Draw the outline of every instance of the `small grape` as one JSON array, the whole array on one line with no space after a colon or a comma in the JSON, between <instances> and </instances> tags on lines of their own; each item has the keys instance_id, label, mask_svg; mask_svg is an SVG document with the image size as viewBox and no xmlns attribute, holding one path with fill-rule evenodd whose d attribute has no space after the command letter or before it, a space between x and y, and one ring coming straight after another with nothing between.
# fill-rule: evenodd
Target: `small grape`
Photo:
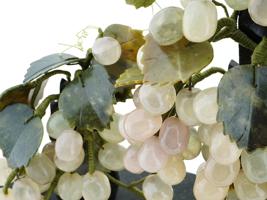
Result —
<instances>
[{"instance_id":1,"label":"small grape","mask_svg":"<svg viewBox=\"0 0 267 200\"><path fill-rule=\"evenodd\" d=\"M143 61L143 57L144 53L143 52L144 46L145 45L141 46L138 50L136 59L137 65L141 72L143 73L144 67Z\"/></svg>"},{"instance_id":2,"label":"small grape","mask_svg":"<svg viewBox=\"0 0 267 200\"><path fill-rule=\"evenodd\" d=\"M111 192L111 188L110 183L107 176L102 172L98 171L95 171L92 175L88 174L85 175L83 179L83 191L82 189L83 198L86 200L108 200L108 199L110 196Z\"/></svg>"},{"instance_id":3,"label":"small grape","mask_svg":"<svg viewBox=\"0 0 267 200\"><path fill-rule=\"evenodd\" d=\"M55 111L50 117L47 123L47 131L50 137L56 139L60 136L63 131L72 129L72 128L68 122L64 117L62 112L60 111Z\"/></svg>"},{"instance_id":4,"label":"small grape","mask_svg":"<svg viewBox=\"0 0 267 200\"><path fill-rule=\"evenodd\" d=\"M267 1L265 0L249 0L248 10L251 17L254 22L262 26L267 26L267 11L266 13L267 7Z\"/></svg>"},{"instance_id":5,"label":"small grape","mask_svg":"<svg viewBox=\"0 0 267 200\"><path fill-rule=\"evenodd\" d=\"M216 123L216 119L218 110L217 99L217 88L215 87L211 88L209 88L202 91L197 94L194 99L193 104L193 109L196 116L199 121L204 124L208 124L208 125Z\"/></svg>"},{"instance_id":6,"label":"small grape","mask_svg":"<svg viewBox=\"0 0 267 200\"><path fill-rule=\"evenodd\" d=\"M202 145L201 151L203 159L206 161L209 159L209 146L205 145Z\"/></svg>"},{"instance_id":7,"label":"small grape","mask_svg":"<svg viewBox=\"0 0 267 200\"><path fill-rule=\"evenodd\" d=\"M14 197L15 200L41 200L41 195L40 190L38 185L30 179L28 178L23 178L16 181L15 182L12 189L13 189L13 193Z\"/></svg>"},{"instance_id":8,"label":"small grape","mask_svg":"<svg viewBox=\"0 0 267 200\"><path fill-rule=\"evenodd\" d=\"M46 155L42 154L38 154L34 156L29 163L29 164L25 169L27 175L35 182L41 185L44 185L52 182L56 174L56 168L54 164Z\"/></svg>"},{"instance_id":9,"label":"small grape","mask_svg":"<svg viewBox=\"0 0 267 200\"><path fill-rule=\"evenodd\" d=\"M173 198L173 188L169 185L165 183L156 175L151 175L147 177L143 183L143 186L142 186L145 198L147 199L145 200L172 200Z\"/></svg>"},{"instance_id":10,"label":"small grape","mask_svg":"<svg viewBox=\"0 0 267 200\"><path fill-rule=\"evenodd\" d=\"M191 127L190 132L189 142L187 146L187 147L182 153L183 158L186 160L191 160L195 158L200 154L201 148L201 143L197 134L196 130L192 128Z\"/></svg>"},{"instance_id":11,"label":"small grape","mask_svg":"<svg viewBox=\"0 0 267 200\"><path fill-rule=\"evenodd\" d=\"M55 142L51 142L47 144L43 147L42 152L42 154L46 155L49 159L53 162L55 154Z\"/></svg>"},{"instance_id":12,"label":"small grape","mask_svg":"<svg viewBox=\"0 0 267 200\"><path fill-rule=\"evenodd\" d=\"M168 118L164 121L160 130L159 136L160 144L162 148L167 154L174 155L180 153L186 149L189 141L189 128L181 121L177 118L175 117L172 117Z\"/></svg>"},{"instance_id":13,"label":"small grape","mask_svg":"<svg viewBox=\"0 0 267 200\"><path fill-rule=\"evenodd\" d=\"M83 197L82 196L83 178L78 174L76 173L72 174L68 173L66 173L61 176L57 185L58 193L61 198L65 200L79 200Z\"/></svg>"},{"instance_id":14,"label":"small grape","mask_svg":"<svg viewBox=\"0 0 267 200\"><path fill-rule=\"evenodd\" d=\"M140 85L134 92L133 97L133 101L136 108L142 108L142 106L140 102L139 96L139 92L141 87Z\"/></svg>"},{"instance_id":15,"label":"small grape","mask_svg":"<svg viewBox=\"0 0 267 200\"><path fill-rule=\"evenodd\" d=\"M128 148L123 160L124 161L124 165L125 169L132 173L136 174L140 174L144 171L139 164L138 159L138 152L140 148L140 147L136 145L132 145Z\"/></svg>"},{"instance_id":16,"label":"small grape","mask_svg":"<svg viewBox=\"0 0 267 200\"><path fill-rule=\"evenodd\" d=\"M158 175L166 184L171 185L176 185L182 182L184 179L186 175L186 170L184 162L179 156L171 156L168 160L167 164L157 173Z\"/></svg>"},{"instance_id":17,"label":"small grape","mask_svg":"<svg viewBox=\"0 0 267 200\"><path fill-rule=\"evenodd\" d=\"M6 159L4 158L0 158L0 185L4 185L9 175L12 171L12 169L8 167L8 164Z\"/></svg>"},{"instance_id":18,"label":"small grape","mask_svg":"<svg viewBox=\"0 0 267 200\"><path fill-rule=\"evenodd\" d=\"M110 124L110 128L108 129L104 129L103 131L99 132L100 136L106 141L110 143L118 143L123 141L124 139L122 135L120 134L119 129L119 121L120 115L116 113L114 114L113 115L113 120Z\"/></svg>"},{"instance_id":19,"label":"small grape","mask_svg":"<svg viewBox=\"0 0 267 200\"><path fill-rule=\"evenodd\" d=\"M101 165L110 170L115 171L119 171L125 168L124 167L123 159L126 152L126 149L120 145L118 144L107 143L102 146L104 147L100 149L98 153L98 158Z\"/></svg>"},{"instance_id":20,"label":"small grape","mask_svg":"<svg viewBox=\"0 0 267 200\"><path fill-rule=\"evenodd\" d=\"M4 189L0 188L0 200L15 200L13 195L13 191L10 189L8 189L8 193L6 196L3 192L3 190Z\"/></svg>"},{"instance_id":21,"label":"small grape","mask_svg":"<svg viewBox=\"0 0 267 200\"><path fill-rule=\"evenodd\" d=\"M200 123L198 119L197 119L193 110L193 100L196 95L200 92L200 90L195 88L192 88L192 90L185 88L186 89L182 89L178 94L176 98L176 109L177 115L178 115L180 120L184 122L186 125L190 126L194 126L199 124Z\"/></svg>"},{"instance_id":22,"label":"small grape","mask_svg":"<svg viewBox=\"0 0 267 200\"><path fill-rule=\"evenodd\" d=\"M103 37L96 39L93 45L92 50L93 55L96 61L103 65L111 65L115 63L120 59L121 53L122 52L121 47L119 43L116 39L109 37Z\"/></svg>"},{"instance_id":23,"label":"small grape","mask_svg":"<svg viewBox=\"0 0 267 200\"><path fill-rule=\"evenodd\" d=\"M74 160L70 161L63 161L59 159L55 156L54 158L54 162L57 167L58 168L63 171L66 172L72 172L76 170L78 168L79 168L82 163L83 163L85 155L83 148L82 151L80 153Z\"/></svg>"},{"instance_id":24,"label":"small grape","mask_svg":"<svg viewBox=\"0 0 267 200\"><path fill-rule=\"evenodd\" d=\"M235 10L241 11L242 10L246 10L248 7L249 0L225 0L228 6Z\"/></svg>"},{"instance_id":25,"label":"small grape","mask_svg":"<svg viewBox=\"0 0 267 200\"><path fill-rule=\"evenodd\" d=\"M81 136L78 132L71 130L66 130L62 132L62 133L57 139L55 145L55 149L56 155L60 160L65 161L71 161L75 159L80 153L83 147L83 141Z\"/></svg>"},{"instance_id":26,"label":"small grape","mask_svg":"<svg viewBox=\"0 0 267 200\"><path fill-rule=\"evenodd\" d=\"M144 142L138 153L138 161L142 169L146 171L146 172L155 173L157 172L164 167L168 160L168 156L165 152L161 147L159 140L157 137L153 136Z\"/></svg>"},{"instance_id":27,"label":"small grape","mask_svg":"<svg viewBox=\"0 0 267 200\"><path fill-rule=\"evenodd\" d=\"M204 144L209 146L210 145L211 135L211 131L213 127L213 125L201 125L198 129L198 135L202 143L204 143Z\"/></svg>"},{"instance_id":28,"label":"small grape","mask_svg":"<svg viewBox=\"0 0 267 200\"><path fill-rule=\"evenodd\" d=\"M149 26L149 30L153 37L156 42L160 45L164 46L171 45L182 39L183 35L182 24L183 15L183 11L181 8L175 7L168 7L161 10L156 14L153 17L151 21Z\"/></svg>"},{"instance_id":29,"label":"small grape","mask_svg":"<svg viewBox=\"0 0 267 200\"><path fill-rule=\"evenodd\" d=\"M175 102L176 97L176 93L175 89L173 85L166 85L162 86L158 85L143 84L140 89L139 92L139 99L142 106L146 111L153 115L161 115L165 113L171 109Z\"/></svg>"}]
</instances>

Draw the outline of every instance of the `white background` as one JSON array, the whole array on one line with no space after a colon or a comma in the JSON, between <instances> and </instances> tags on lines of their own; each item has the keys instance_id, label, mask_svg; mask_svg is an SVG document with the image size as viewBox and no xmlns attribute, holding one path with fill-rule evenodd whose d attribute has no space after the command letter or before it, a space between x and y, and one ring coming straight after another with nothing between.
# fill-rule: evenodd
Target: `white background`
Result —
<instances>
[{"instance_id":1,"label":"white background","mask_svg":"<svg viewBox=\"0 0 267 200\"><path fill-rule=\"evenodd\" d=\"M152 8L141 9L137 10L133 7L125 4L124 0L10 0L6 1L0 1L0 77L0 93L9 87L22 83L24 75L31 62L49 54L63 51L66 48L58 43L71 44L77 43L76 33L88 26L94 26L104 28L111 24L116 23L128 25L138 29L147 30L149 22L153 15L161 8L172 5L180 6L179 0L158 0L158 5L154 4ZM237 46L232 40L224 40L213 45L215 50L215 56L214 60L210 66L215 66L227 69L228 64L231 59L237 60L238 53ZM202 82L198 87L205 88L217 85L220 78L219 74L214 76ZM57 92L59 78L50 80L47 88L45 92L46 95ZM190 172L195 172L198 165L202 162L202 158L200 157L192 161L187 162L187 170ZM89 34L88 38L84 44L84 50L90 47L96 35L95 29L87 29ZM120 106L118 110L123 114L134 108L130 103L129 104ZM84 52L72 49L69 53L73 53L78 56L83 56ZM223 16L222 8L218 8L219 16ZM45 141L47 141L47 136L45 136Z\"/></svg>"}]
</instances>

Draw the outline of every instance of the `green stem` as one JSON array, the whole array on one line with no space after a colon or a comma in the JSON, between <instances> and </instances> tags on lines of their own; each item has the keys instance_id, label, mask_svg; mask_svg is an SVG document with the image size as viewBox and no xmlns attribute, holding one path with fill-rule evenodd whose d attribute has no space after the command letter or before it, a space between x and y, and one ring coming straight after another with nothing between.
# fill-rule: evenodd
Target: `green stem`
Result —
<instances>
[{"instance_id":1,"label":"green stem","mask_svg":"<svg viewBox=\"0 0 267 200\"><path fill-rule=\"evenodd\" d=\"M226 6L223 4L215 0L212 0L212 1L215 5L223 8L225 13L228 18L229 16L229 14Z\"/></svg>"},{"instance_id":2,"label":"green stem","mask_svg":"<svg viewBox=\"0 0 267 200\"><path fill-rule=\"evenodd\" d=\"M244 47L249 49L253 51L254 51L255 47L256 49L257 44L253 41L244 33L238 29L234 31L230 36L233 40L237 42Z\"/></svg>"},{"instance_id":3,"label":"green stem","mask_svg":"<svg viewBox=\"0 0 267 200\"><path fill-rule=\"evenodd\" d=\"M47 107L49 106L52 101L59 99L59 94L53 94L55 95L51 95L45 98L42 103L41 103L35 111L34 116L35 117L37 116L41 118L45 115Z\"/></svg>"},{"instance_id":4,"label":"green stem","mask_svg":"<svg viewBox=\"0 0 267 200\"><path fill-rule=\"evenodd\" d=\"M238 18L239 11L234 11L231 16L230 18L235 20L236 22Z\"/></svg>"},{"instance_id":5,"label":"green stem","mask_svg":"<svg viewBox=\"0 0 267 200\"><path fill-rule=\"evenodd\" d=\"M58 170L54 179L49 188L44 197L44 200L50 200L51 197L58 183L59 179L63 173L62 171Z\"/></svg>"},{"instance_id":6,"label":"green stem","mask_svg":"<svg viewBox=\"0 0 267 200\"><path fill-rule=\"evenodd\" d=\"M31 100L31 104L32 108L34 108L34 104L37 97L39 93L42 86L42 83L41 83L37 85L34 90Z\"/></svg>"},{"instance_id":7,"label":"green stem","mask_svg":"<svg viewBox=\"0 0 267 200\"><path fill-rule=\"evenodd\" d=\"M89 133L87 133L86 139L88 143L88 168L89 168L88 170L90 174L93 174L95 171L95 156L94 149L95 147L93 135L90 131Z\"/></svg>"},{"instance_id":8,"label":"green stem","mask_svg":"<svg viewBox=\"0 0 267 200\"><path fill-rule=\"evenodd\" d=\"M136 181L131 182L128 186L130 187L134 187L139 185L143 183L146 178L147 177L144 177Z\"/></svg>"},{"instance_id":9,"label":"green stem","mask_svg":"<svg viewBox=\"0 0 267 200\"><path fill-rule=\"evenodd\" d=\"M5 184L3 188L3 193L6 195L8 195L8 190L12 182L15 178L19 172L20 169L16 169L12 171L8 177Z\"/></svg>"},{"instance_id":10,"label":"green stem","mask_svg":"<svg viewBox=\"0 0 267 200\"><path fill-rule=\"evenodd\" d=\"M263 37L262 41L261 41L255 49L252 56L252 64L255 65L267 65L267 37Z\"/></svg>"}]
</instances>

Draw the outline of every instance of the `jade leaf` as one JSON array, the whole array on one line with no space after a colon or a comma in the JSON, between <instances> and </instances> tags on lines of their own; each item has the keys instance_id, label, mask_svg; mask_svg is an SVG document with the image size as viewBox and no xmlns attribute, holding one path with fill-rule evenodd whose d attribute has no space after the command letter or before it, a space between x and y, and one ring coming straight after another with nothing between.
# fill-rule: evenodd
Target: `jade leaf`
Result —
<instances>
[{"instance_id":1,"label":"jade leaf","mask_svg":"<svg viewBox=\"0 0 267 200\"><path fill-rule=\"evenodd\" d=\"M89 68L81 72L80 76L76 76L74 80L65 87L60 96L59 101L59 110L61 110L66 118L72 126L76 126L78 129L93 130L102 130L110 124L111 117L113 110L113 98L114 88L109 79L109 77L104 67L98 64L94 64Z\"/></svg>"},{"instance_id":2,"label":"jade leaf","mask_svg":"<svg viewBox=\"0 0 267 200\"><path fill-rule=\"evenodd\" d=\"M55 53L57 54L52 54L42 58L32 63L31 64L29 69L28 69L26 74L24 78L24 83L27 82L31 81L36 78L46 73L51 70L59 67L63 65L73 63L78 61L78 58L72 55L63 53Z\"/></svg>"},{"instance_id":3,"label":"jade leaf","mask_svg":"<svg viewBox=\"0 0 267 200\"><path fill-rule=\"evenodd\" d=\"M237 143L240 148L245 148L249 150L267 146L267 80L267 67L257 67L255 68L251 66L237 66L227 72L222 78L218 87L218 98L219 110L216 121L223 122L225 134L229 134L232 139Z\"/></svg>"},{"instance_id":4,"label":"jade leaf","mask_svg":"<svg viewBox=\"0 0 267 200\"><path fill-rule=\"evenodd\" d=\"M143 75L140 70L140 69L136 67L132 67L130 68L125 70L125 72L121 74L119 78L116 80L115 87L121 87L130 86L138 84L142 84L143 82Z\"/></svg>"},{"instance_id":5,"label":"jade leaf","mask_svg":"<svg viewBox=\"0 0 267 200\"><path fill-rule=\"evenodd\" d=\"M127 4L134 5L137 9L141 7L148 7L154 3L156 1L154 0L126 0L126 2Z\"/></svg>"},{"instance_id":6,"label":"jade leaf","mask_svg":"<svg viewBox=\"0 0 267 200\"><path fill-rule=\"evenodd\" d=\"M42 124L41 119L36 117L30 120L29 120L33 115L33 110L27 105L18 103L8 106L0 112L0 147L8 161L9 166L13 168L19 168L27 165L29 161L32 157L37 151L41 143L43 134L43 128Z\"/></svg>"}]
</instances>

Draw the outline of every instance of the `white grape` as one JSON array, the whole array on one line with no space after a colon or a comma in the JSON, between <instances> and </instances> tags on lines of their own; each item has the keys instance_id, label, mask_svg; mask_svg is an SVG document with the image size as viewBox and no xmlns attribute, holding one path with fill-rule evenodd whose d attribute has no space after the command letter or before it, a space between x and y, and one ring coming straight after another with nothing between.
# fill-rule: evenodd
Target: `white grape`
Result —
<instances>
[{"instance_id":1,"label":"white grape","mask_svg":"<svg viewBox=\"0 0 267 200\"><path fill-rule=\"evenodd\" d=\"M202 91L197 94L194 99L193 104L193 109L196 116L199 121L204 124L212 124L216 123L216 119L218 110L217 99L217 88L215 87L211 88L209 88Z\"/></svg>"},{"instance_id":2,"label":"white grape","mask_svg":"<svg viewBox=\"0 0 267 200\"><path fill-rule=\"evenodd\" d=\"M6 159L4 158L0 158L0 185L4 185L9 175L12 171L12 169L8 167L8 164Z\"/></svg>"},{"instance_id":3,"label":"white grape","mask_svg":"<svg viewBox=\"0 0 267 200\"><path fill-rule=\"evenodd\" d=\"M210 145L211 135L211 131L213 127L213 125L201 125L198 129L198 135L202 143L204 143L204 144L209 146Z\"/></svg>"},{"instance_id":4,"label":"white grape","mask_svg":"<svg viewBox=\"0 0 267 200\"><path fill-rule=\"evenodd\" d=\"M82 191L83 183L83 179L79 174L75 173L72 174L68 173L64 173L60 178L57 185L57 188L59 196L64 200L78 200L82 198Z\"/></svg>"},{"instance_id":5,"label":"white grape","mask_svg":"<svg viewBox=\"0 0 267 200\"><path fill-rule=\"evenodd\" d=\"M15 182L12 189L13 191L14 199L17 200L41 200L41 195L40 190L38 185L30 179L28 178L23 178L16 181Z\"/></svg>"},{"instance_id":6,"label":"white grape","mask_svg":"<svg viewBox=\"0 0 267 200\"><path fill-rule=\"evenodd\" d=\"M147 199L145 200L172 200L173 198L173 188L169 185L164 182L156 175L151 175L147 177L146 177L145 181L144 181L142 186L145 198Z\"/></svg>"},{"instance_id":7,"label":"white grape","mask_svg":"<svg viewBox=\"0 0 267 200\"><path fill-rule=\"evenodd\" d=\"M67 130L72 129L72 128L68 122L64 117L62 112L61 111L57 111L51 115L47 123L47 131L50 137L56 139L60 136L63 131Z\"/></svg>"},{"instance_id":8,"label":"white grape","mask_svg":"<svg viewBox=\"0 0 267 200\"><path fill-rule=\"evenodd\" d=\"M62 132L62 133L57 139L55 145L55 149L56 155L60 160L65 161L71 161L78 157L83 147L83 141L82 137L78 132L71 130L66 130Z\"/></svg>"},{"instance_id":9,"label":"white grape","mask_svg":"<svg viewBox=\"0 0 267 200\"><path fill-rule=\"evenodd\" d=\"M178 94L176 98L176 110L177 114L179 117L179 119L183 121L186 125L190 126L194 126L199 124L200 123L198 119L197 119L193 110L193 100L196 95L200 92L200 90L196 88L192 88L192 90L190 90L187 88L183 89L178 93Z\"/></svg>"},{"instance_id":10,"label":"white grape","mask_svg":"<svg viewBox=\"0 0 267 200\"><path fill-rule=\"evenodd\" d=\"M46 155L49 159L53 162L55 154L55 142L51 142L47 144L43 147L42 152L42 154Z\"/></svg>"},{"instance_id":11,"label":"white grape","mask_svg":"<svg viewBox=\"0 0 267 200\"><path fill-rule=\"evenodd\" d=\"M186 175L186 170L184 162L181 157L177 156L171 156L168 160L167 164L160 170L159 169L158 175L166 184L171 185L176 185L182 182L184 179Z\"/></svg>"},{"instance_id":12,"label":"white grape","mask_svg":"<svg viewBox=\"0 0 267 200\"><path fill-rule=\"evenodd\" d=\"M54 164L46 155L42 154L38 154L34 156L29 163L29 164L25 169L26 173L32 180L41 185L44 185L52 182L56 174L56 168Z\"/></svg>"},{"instance_id":13,"label":"white grape","mask_svg":"<svg viewBox=\"0 0 267 200\"><path fill-rule=\"evenodd\" d=\"M98 171L95 171L92 175L88 174L85 175L83 179L83 191L82 189L83 198L86 200L108 200L108 199L110 196L111 192L111 188L110 183L107 176L102 172Z\"/></svg>"},{"instance_id":14,"label":"white grape","mask_svg":"<svg viewBox=\"0 0 267 200\"><path fill-rule=\"evenodd\" d=\"M266 13L267 7L267 1L265 0L249 0L248 10L251 17L254 22L262 26L267 26L267 11Z\"/></svg>"},{"instance_id":15,"label":"white grape","mask_svg":"<svg viewBox=\"0 0 267 200\"><path fill-rule=\"evenodd\" d=\"M129 114L121 116L120 115L119 123L118 121L118 126L119 132L125 140L127 140L130 144L134 144L138 143L138 142L129 137L126 133L124 125L125 125L125 121L128 115Z\"/></svg>"},{"instance_id":16,"label":"white grape","mask_svg":"<svg viewBox=\"0 0 267 200\"><path fill-rule=\"evenodd\" d=\"M162 85L164 86L157 85L143 84L140 89L139 92L139 99L142 106L146 111L153 115L161 115L165 113L171 109L175 102L176 97L176 93L175 89L173 85Z\"/></svg>"},{"instance_id":17,"label":"white grape","mask_svg":"<svg viewBox=\"0 0 267 200\"><path fill-rule=\"evenodd\" d=\"M142 106L140 102L139 96L139 92L141 87L140 85L134 92L133 97L133 101L136 108L142 108Z\"/></svg>"},{"instance_id":18,"label":"white grape","mask_svg":"<svg viewBox=\"0 0 267 200\"><path fill-rule=\"evenodd\" d=\"M239 10L238 11L242 10L246 10L248 7L249 0L225 0L228 6L235 10Z\"/></svg>"},{"instance_id":19,"label":"white grape","mask_svg":"<svg viewBox=\"0 0 267 200\"><path fill-rule=\"evenodd\" d=\"M138 152L140 148L140 147L136 145L132 145L128 148L123 160L124 161L124 165L125 169L132 173L136 174L140 174L144 171L141 167L138 161Z\"/></svg>"},{"instance_id":20,"label":"white grape","mask_svg":"<svg viewBox=\"0 0 267 200\"><path fill-rule=\"evenodd\" d=\"M201 143L199 138L195 129L191 128L190 133L189 141L188 144L186 148L182 153L183 158L186 160L191 160L195 158L200 154L201 148Z\"/></svg>"},{"instance_id":21,"label":"white grape","mask_svg":"<svg viewBox=\"0 0 267 200\"><path fill-rule=\"evenodd\" d=\"M118 144L107 143L103 145L103 147L99 150L98 155L98 159L101 164L101 165L110 170L115 171L119 171L125 168L124 167L123 159L126 152L126 149L120 145Z\"/></svg>"},{"instance_id":22,"label":"white grape","mask_svg":"<svg viewBox=\"0 0 267 200\"><path fill-rule=\"evenodd\" d=\"M13 195L13 191L10 189L8 189L8 194L7 195L5 194L4 193L2 188L0 188L0 200L15 200Z\"/></svg>"},{"instance_id":23,"label":"white grape","mask_svg":"<svg viewBox=\"0 0 267 200\"><path fill-rule=\"evenodd\" d=\"M164 46L171 45L182 39L183 35L182 27L183 11L181 8L175 7L168 7L161 10L156 14L153 17L151 21L149 26L149 30L153 37L156 42L160 45Z\"/></svg>"},{"instance_id":24,"label":"white grape","mask_svg":"<svg viewBox=\"0 0 267 200\"><path fill-rule=\"evenodd\" d=\"M92 50L93 55L96 61L103 65L111 65L115 63L120 59L122 51L121 47L118 41L115 39L111 37L102 37L97 39L96 39L93 45Z\"/></svg>"},{"instance_id":25,"label":"white grape","mask_svg":"<svg viewBox=\"0 0 267 200\"><path fill-rule=\"evenodd\" d=\"M143 54L144 45L142 46L138 49L136 60L137 65L141 72L142 73L143 73L144 67L143 61L143 57L144 53Z\"/></svg>"}]
</instances>

